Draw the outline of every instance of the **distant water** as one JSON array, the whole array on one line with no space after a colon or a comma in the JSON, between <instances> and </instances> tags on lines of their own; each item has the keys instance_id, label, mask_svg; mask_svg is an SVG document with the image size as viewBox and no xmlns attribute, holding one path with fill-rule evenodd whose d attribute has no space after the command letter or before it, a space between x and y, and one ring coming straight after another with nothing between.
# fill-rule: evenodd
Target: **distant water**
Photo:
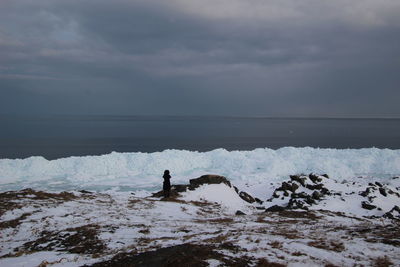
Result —
<instances>
[{"instance_id":1,"label":"distant water","mask_svg":"<svg viewBox=\"0 0 400 267\"><path fill-rule=\"evenodd\" d=\"M219 148L224 148L228 150L249 150L266 147L275 149L288 146L301 147L307 146L325 148L367 148L372 147L396 149L400 149L400 119L356 119L290 118L258 118L212 117L116 116L56 116L30 117L0 116L0 158L24 158L32 156L43 156L48 159L52 159L71 156L96 155L109 153L113 151L122 152L149 152L162 151L166 149L181 149L199 151L207 151Z\"/></svg>"}]
</instances>

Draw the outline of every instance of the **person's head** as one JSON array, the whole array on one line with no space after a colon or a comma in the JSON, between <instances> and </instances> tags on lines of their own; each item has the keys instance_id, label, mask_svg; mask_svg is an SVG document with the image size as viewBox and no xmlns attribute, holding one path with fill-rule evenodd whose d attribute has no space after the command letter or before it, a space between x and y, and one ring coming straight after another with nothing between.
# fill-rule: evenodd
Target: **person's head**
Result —
<instances>
[{"instance_id":1,"label":"person's head","mask_svg":"<svg viewBox=\"0 0 400 267\"><path fill-rule=\"evenodd\" d=\"M164 173L164 175L169 175L169 170L165 170Z\"/></svg>"}]
</instances>

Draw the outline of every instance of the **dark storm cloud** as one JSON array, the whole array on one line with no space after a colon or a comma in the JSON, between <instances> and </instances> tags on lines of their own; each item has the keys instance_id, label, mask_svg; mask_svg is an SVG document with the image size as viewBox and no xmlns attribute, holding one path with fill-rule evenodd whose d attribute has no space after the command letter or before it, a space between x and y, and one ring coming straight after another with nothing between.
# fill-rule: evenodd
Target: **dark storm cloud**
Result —
<instances>
[{"instance_id":1,"label":"dark storm cloud","mask_svg":"<svg viewBox=\"0 0 400 267\"><path fill-rule=\"evenodd\" d=\"M247 1L243 0L193 1L133 1L20 0L1 2L0 10L0 113L17 113L166 114L300 116L400 116L397 100L400 96L398 71L400 67L400 22L397 16L400 6L393 1L331 1L325 4L318 1Z\"/></svg>"}]
</instances>

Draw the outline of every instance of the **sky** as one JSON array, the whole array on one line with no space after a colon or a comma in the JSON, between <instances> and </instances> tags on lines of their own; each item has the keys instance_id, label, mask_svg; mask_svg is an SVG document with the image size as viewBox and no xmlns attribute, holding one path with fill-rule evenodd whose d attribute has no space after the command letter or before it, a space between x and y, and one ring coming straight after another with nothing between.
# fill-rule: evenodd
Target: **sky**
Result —
<instances>
[{"instance_id":1,"label":"sky","mask_svg":"<svg viewBox=\"0 0 400 267\"><path fill-rule=\"evenodd\" d=\"M116 0L0 0L0 114L161 115L343 117L400 117L400 0L334 0L330 1L310 0Z\"/></svg>"}]
</instances>

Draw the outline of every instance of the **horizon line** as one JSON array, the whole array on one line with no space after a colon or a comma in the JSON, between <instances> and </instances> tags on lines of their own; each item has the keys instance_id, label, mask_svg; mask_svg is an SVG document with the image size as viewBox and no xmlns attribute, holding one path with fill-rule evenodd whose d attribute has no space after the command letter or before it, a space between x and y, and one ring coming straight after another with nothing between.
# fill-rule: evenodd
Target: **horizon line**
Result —
<instances>
[{"instance_id":1,"label":"horizon line","mask_svg":"<svg viewBox=\"0 0 400 267\"><path fill-rule=\"evenodd\" d=\"M184 118L211 118L250 119L400 119L400 116L297 116L293 115L283 116L251 115L247 116L241 115L174 115L170 114L168 115L152 114L154 115L146 114L0 114L0 117L16 117L29 118L52 117L150 117L154 117L175 118L179 117Z\"/></svg>"}]
</instances>

